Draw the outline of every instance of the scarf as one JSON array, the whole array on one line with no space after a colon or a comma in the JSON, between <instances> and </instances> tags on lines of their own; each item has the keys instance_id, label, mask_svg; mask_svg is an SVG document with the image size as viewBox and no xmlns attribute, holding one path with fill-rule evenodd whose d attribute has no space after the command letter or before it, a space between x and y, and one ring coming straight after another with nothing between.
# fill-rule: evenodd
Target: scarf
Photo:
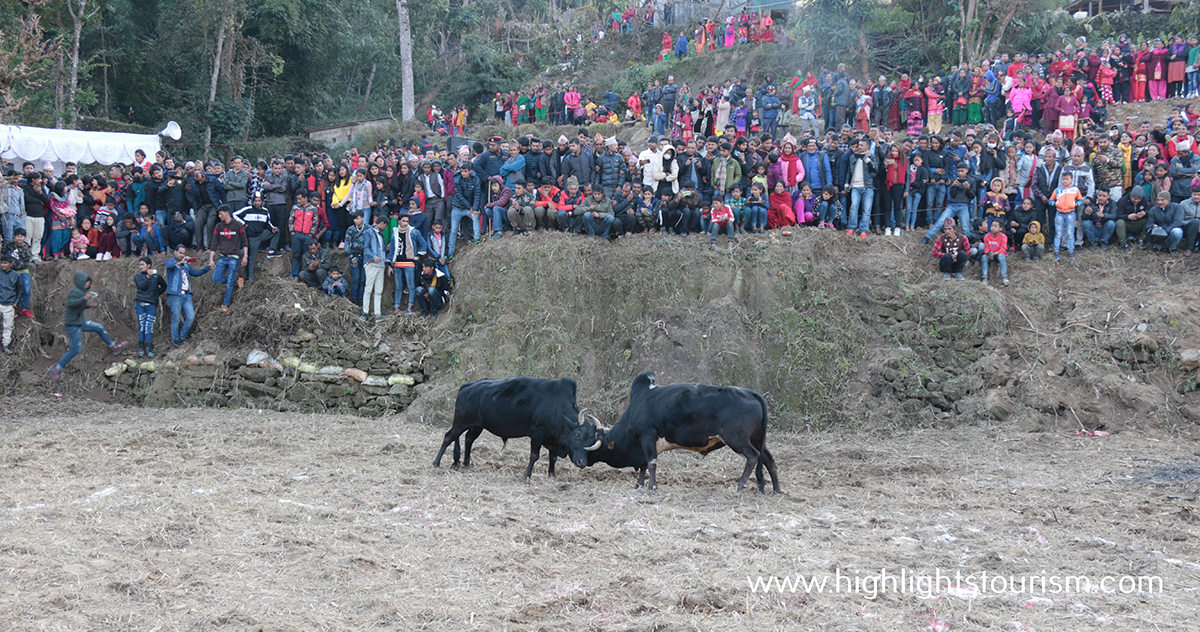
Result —
<instances>
[{"instance_id":1,"label":"scarf","mask_svg":"<svg viewBox=\"0 0 1200 632\"><path fill-rule=\"evenodd\" d=\"M413 229L410 225L407 230L403 230L396 228L393 232L395 259L396 263L407 262L411 262L416 260L416 253L415 253L411 235Z\"/></svg>"}]
</instances>

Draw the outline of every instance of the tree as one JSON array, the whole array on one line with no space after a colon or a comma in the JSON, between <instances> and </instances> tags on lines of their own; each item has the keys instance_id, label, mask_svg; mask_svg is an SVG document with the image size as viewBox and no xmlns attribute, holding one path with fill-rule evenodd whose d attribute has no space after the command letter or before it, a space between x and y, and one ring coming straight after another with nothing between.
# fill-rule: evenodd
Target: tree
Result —
<instances>
[{"instance_id":1,"label":"tree","mask_svg":"<svg viewBox=\"0 0 1200 632\"><path fill-rule=\"evenodd\" d=\"M412 38L408 5L408 0L396 0L398 14L399 36L399 50L401 62L402 121L411 121L415 119L415 104L413 80L412 45Z\"/></svg>"},{"instance_id":2,"label":"tree","mask_svg":"<svg viewBox=\"0 0 1200 632\"><path fill-rule=\"evenodd\" d=\"M46 40L38 15L31 13L18 19L15 37L10 34L0 34L0 121L6 121L30 99L19 94L34 90L42 85L46 79L39 77L46 69L44 63L54 58L60 50L59 39Z\"/></svg>"},{"instance_id":3,"label":"tree","mask_svg":"<svg viewBox=\"0 0 1200 632\"><path fill-rule=\"evenodd\" d=\"M76 104L79 86L80 52L80 40L84 24L98 13L101 7L98 2L89 12L88 5L90 0L66 0L67 8L72 20L72 46L70 56L70 64L69 79L65 109L69 117L68 125L69 129L76 129L79 113Z\"/></svg>"},{"instance_id":4,"label":"tree","mask_svg":"<svg viewBox=\"0 0 1200 632\"><path fill-rule=\"evenodd\" d=\"M1003 40L1006 30L1017 13L1029 13L1039 4L1039 0L957 0L960 24L959 33L959 63L967 62L975 64L995 56ZM983 48L987 44L986 52Z\"/></svg>"}]
</instances>

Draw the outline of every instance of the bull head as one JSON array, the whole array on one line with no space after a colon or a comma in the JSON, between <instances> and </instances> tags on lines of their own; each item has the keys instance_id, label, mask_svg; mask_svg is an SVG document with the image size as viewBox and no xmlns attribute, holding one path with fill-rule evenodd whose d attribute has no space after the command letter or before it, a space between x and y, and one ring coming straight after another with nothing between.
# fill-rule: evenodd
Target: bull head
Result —
<instances>
[{"instance_id":1,"label":"bull head","mask_svg":"<svg viewBox=\"0 0 1200 632\"><path fill-rule=\"evenodd\" d=\"M594 416L589 414L588 416L593 420L593 425L595 425L598 430L602 433L607 433L610 429L602 425L599 419Z\"/></svg>"}]
</instances>

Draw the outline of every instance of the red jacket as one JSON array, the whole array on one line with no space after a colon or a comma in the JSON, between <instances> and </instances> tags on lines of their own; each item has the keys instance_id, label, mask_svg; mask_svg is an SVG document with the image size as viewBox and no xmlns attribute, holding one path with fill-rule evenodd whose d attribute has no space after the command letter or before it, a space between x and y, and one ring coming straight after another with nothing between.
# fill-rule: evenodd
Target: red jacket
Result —
<instances>
[{"instance_id":1,"label":"red jacket","mask_svg":"<svg viewBox=\"0 0 1200 632\"><path fill-rule=\"evenodd\" d=\"M902 153L897 159L893 160L890 156L885 158L886 172L886 184L889 188L894 185L903 185L906 183L907 171L907 167L905 158Z\"/></svg>"}]
</instances>

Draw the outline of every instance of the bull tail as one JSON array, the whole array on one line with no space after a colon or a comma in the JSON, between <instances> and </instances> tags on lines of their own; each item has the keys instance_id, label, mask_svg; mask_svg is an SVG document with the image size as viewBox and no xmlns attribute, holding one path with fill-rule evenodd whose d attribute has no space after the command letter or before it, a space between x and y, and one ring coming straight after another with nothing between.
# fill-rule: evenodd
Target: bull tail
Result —
<instances>
[{"instance_id":1,"label":"bull tail","mask_svg":"<svg viewBox=\"0 0 1200 632\"><path fill-rule=\"evenodd\" d=\"M766 451L765 443L768 415L767 406L762 395L756 391L752 391L755 397L759 402L762 409L762 433L763 439L761 445L755 446L758 450L759 454L757 461L755 473L761 490L764 484L764 454Z\"/></svg>"}]
</instances>

